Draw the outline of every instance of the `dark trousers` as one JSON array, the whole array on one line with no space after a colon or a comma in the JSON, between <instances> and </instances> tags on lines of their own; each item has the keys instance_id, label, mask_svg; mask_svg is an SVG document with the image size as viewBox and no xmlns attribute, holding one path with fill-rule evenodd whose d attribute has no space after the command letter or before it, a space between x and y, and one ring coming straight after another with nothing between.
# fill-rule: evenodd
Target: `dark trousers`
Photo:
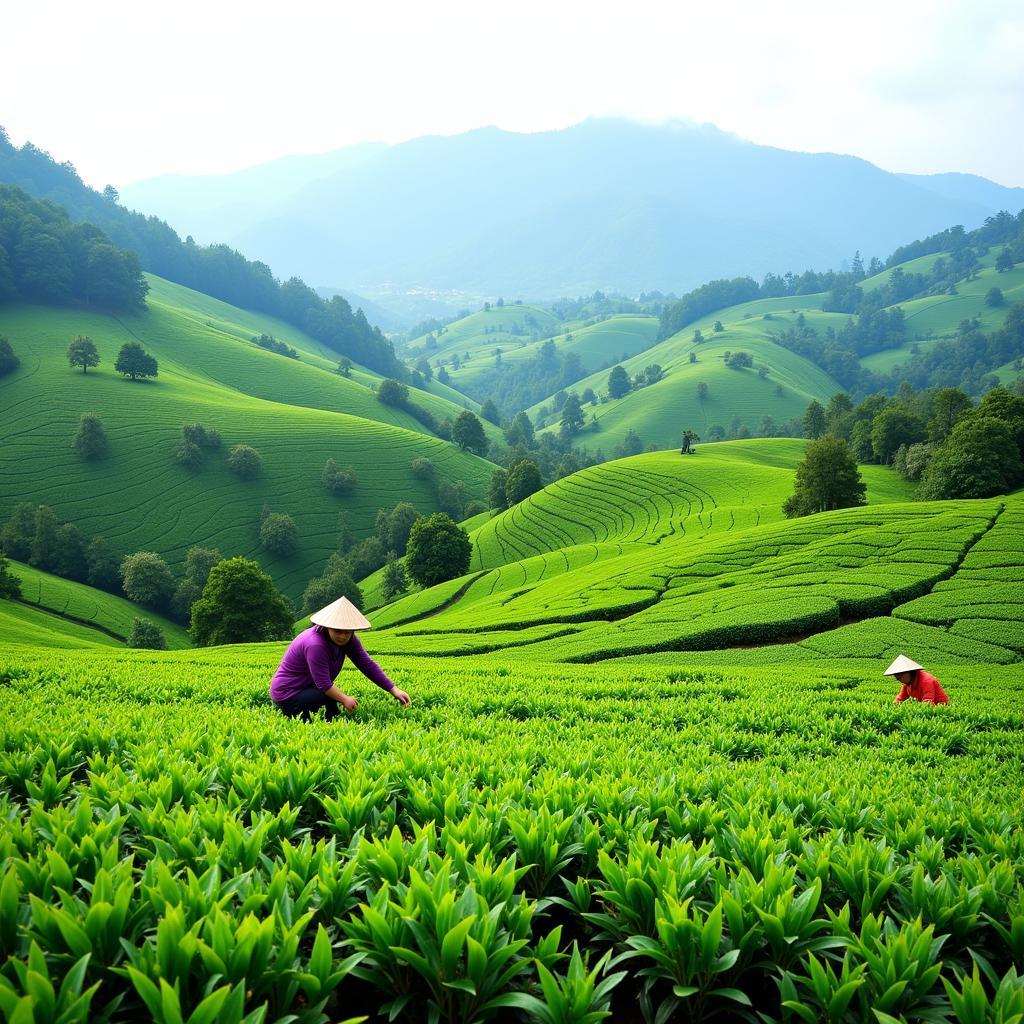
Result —
<instances>
[{"instance_id":1,"label":"dark trousers","mask_svg":"<svg viewBox=\"0 0 1024 1024\"><path fill-rule=\"evenodd\" d=\"M318 711L321 707L325 709L325 720L330 721L340 713L340 706L336 701L328 697L320 690L315 687L310 687L300 691L296 694L283 700L273 702L282 713L289 718L300 717L305 721L309 722L313 713Z\"/></svg>"}]
</instances>

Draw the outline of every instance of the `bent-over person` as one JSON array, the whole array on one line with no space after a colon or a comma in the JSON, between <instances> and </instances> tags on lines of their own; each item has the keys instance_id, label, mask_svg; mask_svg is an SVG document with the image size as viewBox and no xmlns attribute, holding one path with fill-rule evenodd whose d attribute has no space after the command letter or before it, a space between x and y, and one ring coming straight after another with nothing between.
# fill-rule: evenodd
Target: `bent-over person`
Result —
<instances>
[{"instance_id":1,"label":"bent-over person","mask_svg":"<svg viewBox=\"0 0 1024 1024\"><path fill-rule=\"evenodd\" d=\"M937 679L924 670L922 666L905 656L901 655L896 658L883 675L894 676L901 684L901 690L894 700L897 705L908 699L912 699L922 702L936 704L948 704L948 697Z\"/></svg>"},{"instance_id":2,"label":"bent-over person","mask_svg":"<svg viewBox=\"0 0 1024 1024\"><path fill-rule=\"evenodd\" d=\"M395 685L366 651L356 634L358 630L370 628L371 624L350 601L343 597L310 616L311 625L292 641L270 683L270 700L288 717L299 717L308 722L314 712L324 707L326 721L339 715L339 705L349 713L354 713L358 705L356 698L345 693L334 683L347 657L369 679L404 705L409 705L409 695Z\"/></svg>"}]
</instances>

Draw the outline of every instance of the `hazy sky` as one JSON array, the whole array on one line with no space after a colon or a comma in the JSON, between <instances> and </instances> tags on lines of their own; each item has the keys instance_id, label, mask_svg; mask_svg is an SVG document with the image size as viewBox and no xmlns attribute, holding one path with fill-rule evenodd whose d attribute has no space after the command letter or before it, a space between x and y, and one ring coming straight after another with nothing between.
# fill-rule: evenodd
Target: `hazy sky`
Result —
<instances>
[{"instance_id":1,"label":"hazy sky","mask_svg":"<svg viewBox=\"0 0 1024 1024\"><path fill-rule=\"evenodd\" d=\"M29 139L61 160L71 160L90 185L122 184L164 172L211 173L229 171L287 154L322 152L367 139L394 142L424 134L453 133L488 124L522 132L563 127L591 116L614 114L649 120L679 118L708 122L756 142L791 149L851 153L898 172L968 171L1011 185L1024 185L1024 3L1019 0L904 0L735 2L558 0L397 2L180 0L172 5L119 0L36 0L4 6L0 39L0 119L17 145Z\"/></svg>"}]
</instances>

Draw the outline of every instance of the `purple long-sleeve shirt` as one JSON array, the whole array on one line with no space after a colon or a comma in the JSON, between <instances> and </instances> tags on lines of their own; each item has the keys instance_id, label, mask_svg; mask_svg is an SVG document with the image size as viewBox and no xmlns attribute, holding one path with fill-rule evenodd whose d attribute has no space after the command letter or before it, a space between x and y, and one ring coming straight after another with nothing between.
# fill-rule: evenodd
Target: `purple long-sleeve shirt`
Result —
<instances>
[{"instance_id":1,"label":"purple long-sleeve shirt","mask_svg":"<svg viewBox=\"0 0 1024 1024\"><path fill-rule=\"evenodd\" d=\"M271 681L270 688L271 699L277 701L284 700L307 688L315 687L323 691L329 689L340 672L346 657L369 679L383 689L390 691L395 685L365 650L355 632L345 646L339 646L332 641L324 627L312 626L301 633L292 641Z\"/></svg>"}]
</instances>

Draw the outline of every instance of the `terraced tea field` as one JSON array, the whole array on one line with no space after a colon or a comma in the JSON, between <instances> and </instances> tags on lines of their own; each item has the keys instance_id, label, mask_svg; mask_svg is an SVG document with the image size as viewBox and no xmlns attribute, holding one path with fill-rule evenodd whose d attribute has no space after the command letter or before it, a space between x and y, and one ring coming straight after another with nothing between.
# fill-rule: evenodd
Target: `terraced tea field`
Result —
<instances>
[{"instance_id":1,"label":"terraced tea field","mask_svg":"<svg viewBox=\"0 0 1024 1024\"><path fill-rule=\"evenodd\" d=\"M191 647L191 642L186 630L179 625L127 600L86 585L58 577L14 561L8 563L11 574L20 580L21 602L49 615L46 625L51 630L60 631L70 625L85 626L89 631L89 639L105 645L110 642L123 643L131 632L133 619L141 617L159 625L170 649ZM10 642L39 642L32 631L6 635ZM16 615L9 602L4 602L0 608L10 616Z\"/></svg>"},{"instance_id":2,"label":"terraced tea field","mask_svg":"<svg viewBox=\"0 0 1024 1024\"><path fill-rule=\"evenodd\" d=\"M551 666L502 657L384 662L414 702L405 710L364 682L345 680L362 698L357 716L327 725L286 721L266 700L280 645L174 653L5 651L0 657L0 952L0 1010L8 1020L211 1021L584 1021L609 1013L614 1021L828 1020L1013 1020L1020 1006L1024 876L1021 790L1024 666L1002 667L996 687L973 666L931 665L952 697L949 707L895 705L880 662L865 668L841 661L759 671L655 666Z\"/></svg>"}]
</instances>

